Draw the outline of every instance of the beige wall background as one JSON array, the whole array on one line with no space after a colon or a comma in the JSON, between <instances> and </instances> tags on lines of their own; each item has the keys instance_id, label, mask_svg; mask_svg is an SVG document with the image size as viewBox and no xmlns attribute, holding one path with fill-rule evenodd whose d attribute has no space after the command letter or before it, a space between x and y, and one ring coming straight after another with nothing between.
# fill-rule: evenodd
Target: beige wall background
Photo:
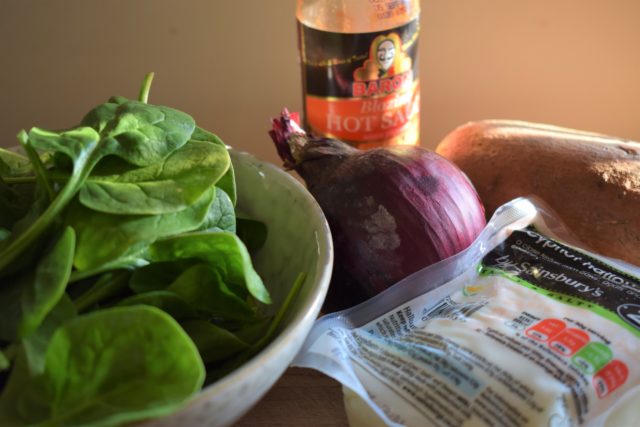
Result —
<instances>
[{"instance_id":1,"label":"beige wall background","mask_svg":"<svg viewBox=\"0 0 640 427\"><path fill-rule=\"evenodd\" d=\"M191 113L202 126L216 132L228 144L279 164L275 151L266 133L270 119L284 107L299 111L301 104L301 88L298 65L294 1L136 0L62 0L56 1L0 0L0 84L2 103L0 118L0 147L15 145L15 134L23 127L61 128L75 125L90 108L115 94L135 97L144 74L149 71L157 73L149 101L178 108ZM636 0L545 0L527 1L505 0L422 0L420 53L422 90L422 144L432 148L453 128L468 121L489 118L509 118L550 123L640 140L640 3Z\"/></svg>"}]
</instances>

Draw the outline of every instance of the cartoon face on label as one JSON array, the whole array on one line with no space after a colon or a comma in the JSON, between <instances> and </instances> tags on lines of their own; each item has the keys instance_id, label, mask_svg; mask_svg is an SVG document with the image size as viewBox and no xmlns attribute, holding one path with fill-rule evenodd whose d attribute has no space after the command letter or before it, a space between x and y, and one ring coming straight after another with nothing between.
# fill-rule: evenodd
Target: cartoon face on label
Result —
<instances>
[{"instance_id":1,"label":"cartoon face on label","mask_svg":"<svg viewBox=\"0 0 640 427\"><path fill-rule=\"evenodd\" d=\"M394 42L390 39L384 39L378 44L377 51L377 58L380 69L386 72L393 64L395 58L396 48Z\"/></svg>"},{"instance_id":2,"label":"cartoon face on label","mask_svg":"<svg viewBox=\"0 0 640 427\"><path fill-rule=\"evenodd\" d=\"M402 74L408 74L412 69L412 59L406 52L401 38L396 32L379 35L373 39L369 47L369 54L367 59L363 62L362 66L355 69L353 76L355 82L371 81L390 78Z\"/></svg>"}]
</instances>

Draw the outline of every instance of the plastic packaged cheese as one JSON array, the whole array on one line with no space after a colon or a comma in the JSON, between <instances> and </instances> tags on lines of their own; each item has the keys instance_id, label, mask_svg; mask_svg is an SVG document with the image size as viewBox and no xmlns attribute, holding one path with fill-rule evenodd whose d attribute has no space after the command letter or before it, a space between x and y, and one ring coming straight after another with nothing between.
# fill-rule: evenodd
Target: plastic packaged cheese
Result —
<instances>
[{"instance_id":1,"label":"plastic packaged cheese","mask_svg":"<svg viewBox=\"0 0 640 427\"><path fill-rule=\"evenodd\" d=\"M330 314L318 320L293 366L315 368L343 383L345 390L345 403L352 427L381 425L398 426L618 426L637 425L640 385L640 268L596 255L577 242L543 202L534 198L519 198L501 207L475 242L464 252L417 272L368 301L346 311Z\"/></svg>"}]
</instances>

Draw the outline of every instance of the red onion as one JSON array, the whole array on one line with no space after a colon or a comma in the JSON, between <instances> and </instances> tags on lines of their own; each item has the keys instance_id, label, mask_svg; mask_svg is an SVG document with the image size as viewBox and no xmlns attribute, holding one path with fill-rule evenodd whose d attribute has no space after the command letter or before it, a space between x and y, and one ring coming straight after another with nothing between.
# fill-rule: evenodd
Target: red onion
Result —
<instances>
[{"instance_id":1,"label":"red onion","mask_svg":"<svg viewBox=\"0 0 640 427\"><path fill-rule=\"evenodd\" d=\"M326 215L333 236L335 251L334 272L325 308L331 310L345 308L376 294L416 271L455 254L469 246L485 225L484 208L474 188L464 173L454 164L430 150L417 146L394 146L363 151L335 139L309 137L298 125L296 113L290 115L285 109L279 119L274 119L270 134L287 169L293 169L301 176Z\"/></svg>"}]
</instances>

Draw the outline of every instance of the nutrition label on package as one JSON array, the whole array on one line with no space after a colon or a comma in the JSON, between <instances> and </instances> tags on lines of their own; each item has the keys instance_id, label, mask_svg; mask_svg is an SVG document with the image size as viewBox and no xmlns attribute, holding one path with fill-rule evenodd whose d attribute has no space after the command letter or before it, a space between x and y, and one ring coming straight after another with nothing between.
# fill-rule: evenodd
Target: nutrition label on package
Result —
<instances>
[{"instance_id":1,"label":"nutrition label on package","mask_svg":"<svg viewBox=\"0 0 640 427\"><path fill-rule=\"evenodd\" d=\"M326 331L326 338L333 342L333 357L350 359L360 380L372 390L385 389L386 414L402 425L420 425L425 419L433 426L472 426L480 425L514 427L552 423L556 426L580 425L603 414L615 399L638 382L637 355L640 351L636 328L614 308L636 303L636 279L606 268L591 259L545 240L532 229L513 236L484 259L474 280L466 282L462 289L431 305L418 298L357 329L333 328ZM558 254L581 267L556 261ZM389 405L388 393L392 393L394 405ZM624 292L626 297L612 296L616 292Z\"/></svg>"}]
</instances>

